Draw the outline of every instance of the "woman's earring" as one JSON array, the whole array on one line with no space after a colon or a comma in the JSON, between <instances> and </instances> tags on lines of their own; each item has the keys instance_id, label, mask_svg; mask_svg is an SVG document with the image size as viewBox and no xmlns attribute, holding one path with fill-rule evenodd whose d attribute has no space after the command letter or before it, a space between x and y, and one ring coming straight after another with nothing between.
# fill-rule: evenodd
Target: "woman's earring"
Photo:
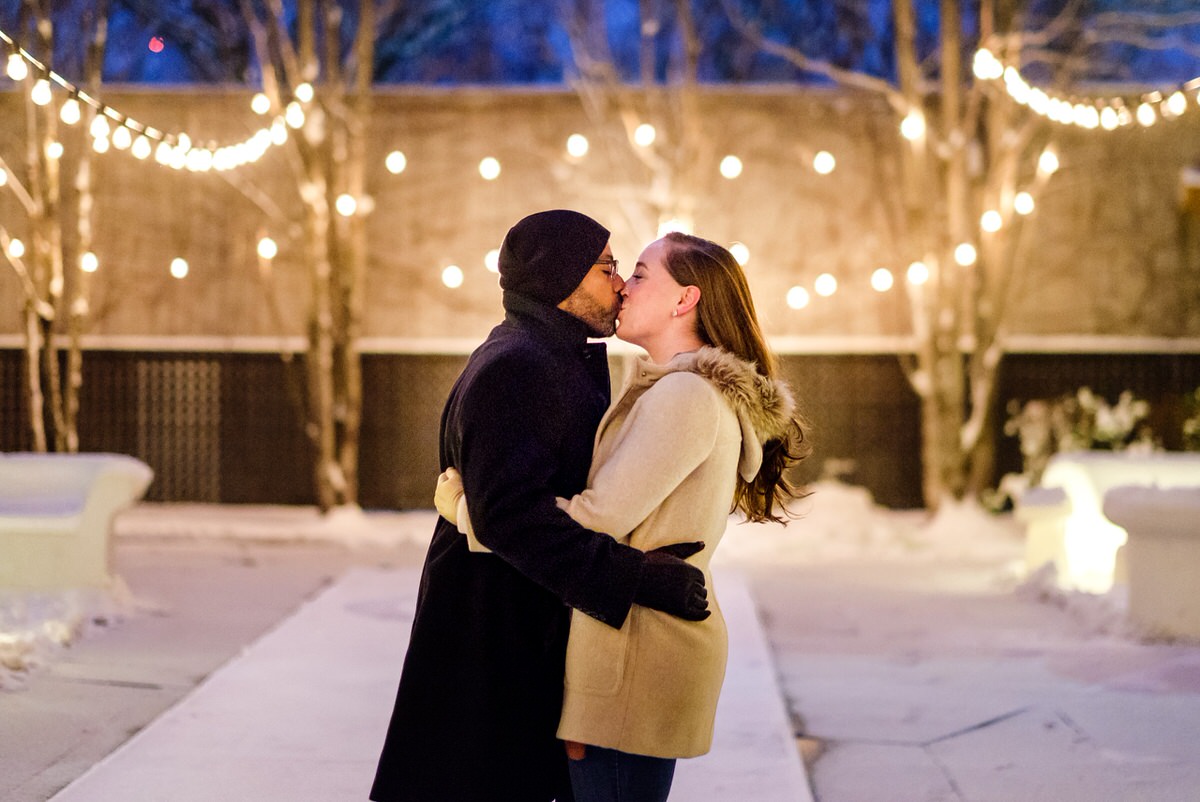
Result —
<instances>
[{"instance_id":1,"label":"woman's earring","mask_svg":"<svg viewBox=\"0 0 1200 802\"><path fill-rule=\"evenodd\" d=\"M672 317L677 317L678 315L678 310L676 309L672 311Z\"/></svg>"}]
</instances>

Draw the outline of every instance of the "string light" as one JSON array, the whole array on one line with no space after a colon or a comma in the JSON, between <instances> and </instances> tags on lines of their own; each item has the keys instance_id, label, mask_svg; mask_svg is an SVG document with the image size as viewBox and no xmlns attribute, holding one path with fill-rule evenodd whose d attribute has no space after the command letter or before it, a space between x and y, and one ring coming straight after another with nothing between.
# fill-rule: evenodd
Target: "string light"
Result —
<instances>
[{"instance_id":1,"label":"string light","mask_svg":"<svg viewBox=\"0 0 1200 802\"><path fill-rule=\"evenodd\" d=\"M891 271L886 268L878 268L873 273L871 277L871 286L878 292L885 292L891 289L894 284L894 279Z\"/></svg>"},{"instance_id":2,"label":"string light","mask_svg":"<svg viewBox=\"0 0 1200 802\"><path fill-rule=\"evenodd\" d=\"M63 156L64 148L61 142L53 141L48 144L46 148L46 154L49 159L54 160L60 159Z\"/></svg>"},{"instance_id":3,"label":"string light","mask_svg":"<svg viewBox=\"0 0 1200 802\"><path fill-rule=\"evenodd\" d=\"M479 163L479 174L486 180L491 181L497 179L501 171L501 166L498 160L493 157L486 157Z\"/></svg>"},{"instance_id":4,"label":"string light","mask_svg":"<svg viewBox=\"0 0 1200 802\"><path fill-rule=\"evenodd\" d=\"M1021 215L1028 215L1034 210L1035 206L1033 196L1027 191L1018 192L1014 199L1014 210Z\"/></svg>"},{"instance_id":5,"label":"string light","mask_svg":"<svg viewBox=\"0 0 1200 802\"><path fill-rule=\"evenodd\" d=\"M930 272L928 267L923 261L914 261L908 267L906 273L906 278L910 284L917 286L927 283L930 277Z\"/></svg>"},{"instance_id":6,"label":"string light","mask_svg":"<svg viewBox=\"0 0 1200 802\"><path fill-rule=\"evenodd\" d=\"M634 140L637 145L641 147L648 147L655 141L657 134L655 127L648 123L643 123L636 127L634 134Z\"/></svg>"},{"instance_id":7,"label":"string light","mask_svg":"<svg viewBox=\"0 0 1200 802\"><path fill-rule=\"evenodd\" d=\"M719 169L722 176L731 180L740 176L743 170L743 163L736 155L726 155L720 163Z\"/></svg>"},{"instance_id":8,"label":"string light","mask_svg":"<svg viewBox=\"0 0 1200 802\"><path fill-rule=\"evenodd\" d=\"M499 273L499 249L490 249L484 257L485 268L492 273Z\"/></svg>"},{"instance_id":9,"label":"string light","mask_svg":"<svg viewBox=\"0 0 1200 802\"><path fill-rule=\"evenodd\" d=\"M269 237L262 237L257 244L257 253L263 260L272 260L278 255L278 247L275 241Z\"/></svg>"},{"instance_id":10,"label":"string light","mask_svg":"<svg viewBox=\"0 0 1200 802\"><path fill-rule=\"evenodd\" d=\"M814 155L813 164L813 168L818 174L827 175L831 173L836 167L836 161L833 155L827 151L821 151Z\"/></svg>"},{"instance_id":11,"label":"string light","mask_svg":"<svg viewBox=\"0 0 1200 802\"><path fill-rule=\"evenodd\" d=\"M980 225L983 230L990 233L994 233L1000 230L1003 221L1000 213L995 210L986 210L981 217Z\"/></svg>"},{"instance_id":12,"label":"string light","mask_svg":"<svg viewBox=\"0 0 1200 802\"><path fill-rule=\"evenodd\" d=\"M389 172L395 175L402 173L406 169L407 163L407 159L404 153L398 150L394 150L388 154L385 160L385 165Z\"/></svg>"},{"instance_id":13,"label":"string light","mask_svg":"<svg viewBox=\"0 0 1200 802\"><path fill-rule=\"evenodd\" d=\"M270 111L271 103L269 98L263 93L259 92L252 97L251 104L252 111L260 116L265 115Z\"/></svg>"},{"instance_id":14,"label":"string light","mask_svg":"<svg viewBox=\"0 0 1200 802\"><path fill-rule=\"evenodd\" d=\"M1018 104L1026 106L1036 114L1059 123L1089 129L1100 128L1109 132L1135 123L1147 128L1164 119L1172 119L1183 115L1189 107L1187 94L1192 93L1200 104L1200 75L1183 83L1168 94L1161 91L1152 91L1140 94L1136 98L1118 97L1082 97L1057 95L1033 86L1023 77L1016 66L1006 64L995 54L984 47L974 53L973 68L975 76L981 80L996 82L1002 81L1006 92Z\"/></svg>"},{"instance_id":15,"label":"string light","mask_svg":"<svg viewBox=\"0 0 1200 802\"><path fill-rule=\"evenodd\" d=\"M99 262L95 254L89 251L84 253L80 258L80 268L83 272L90 273L94 273L98 270Z\"/></svg>"},{"instance_id":16,"label":"string light","mask_svg":"<svg viewBox=\"0 0 1200 802\"><path fill-rule=\"evenodd\" d=\"M8 252L9 256L16 259L21 259L25 254L26 250L23 241L17 238L12 238L9 243Z\"/></svg>"},{"instance_id":17,"label":"string light","mask_svg":"<svg viewBox=\"0 0 1200 802\"><path fill-rule=\"evenodd\" d=\"M90 130L93 140L93 149L98 153L106 153L112 148L131 151L136 158L143 161L154 151L158 163L178 170L185 169L197 172L234 169L259 160L270 147L283 145L287 140L286 124L299 129L305 122L304 108L295 99L288 104L285 115L274 118L269 127L260 130L246 140L228 145L193 146L191 138L185 133L173 135L143 124L93 97L52 70L18 45L8 34L0 29L0 41L13 48L6 61L6 73L14 81L24 80L32 70L40 76L30 91L32 100L40 105L52 103L52 85L56 84L70 95L59 109L59 117L68 125L75 125L82 117L80 104L85 103L97 111ZM258 93L252 102L252 108L263 113L269 112L269 99L264 107ZM313 91L310 84L301 84L296 90L297 95L312 99Z\"/></svg>"},{"instance_id":18,"label":"string light","mask_svg":"<svg viewBox=\"0 0 1200 802\"><path fill-rule=\"evenodd\" d=\"M1038 166L1038 170L1047 175L1052 175L1059 169L1060 163L1056 153L1052 149L1046 148L1039 157Z\"/></svg>"},{"instance_id":19,"label":"string light","mask_svg":"<svg viewBox=\"0 0 1200 802\"><path fill-rule=\"evenodd\" d=\"M901 122L900 129L902 136L909 141L915 141L924 136L926 129L926 125L924 115L916 109L909 112Z\"/></svg>"},{"instance_id":20,"label":"string light","mask_svg":"<svg viewBox=\"0 0 1200 802\"><path fill-rule=\"evenodd\" d=\"M188 275L189 267L187 261L179 257L175 257L170 264L170 274L177 279L183 279Z\"/></svg>"},{"instance_id":21,"label":"string light","mask_svg":"<svg viewBox=\"0 0 1200 802\"><path fill-rule=\"evenodd\" d=\"M357 210L358 206L357 200L350 194L343 193L336 198L335 203L335 208L338 213L345 217L350 217L354 215Z\"/></svg>"},{"instance_id":22,"label":"string light","mask_svg":"<svg viewBox=\"0 0 1200 802\"><path fill-rule=\"evenodd\" d=\"M810 296L808 291L804 287L794 286L788 290L786 297L786 301L789 307L797 310L802 309L808 306L810 302Z\"/></svg>"},{"instance_id":23,"label":"string light","mask_svg":"<svg viewBox=\"0 0 1200 802\"><path fill-rule=\"evenodd\" d=\"M447 288L456 289L462 286L464 279L464 274L461 268L457 265L451 264L444 268L441 275L442 281Z\"/></svg>"},{"instance_id":24,"label":"string light","mask_svg":"<svg viewBox=\"0 0 1200 802\"><path fill-rule=\"evenodd\" d=\"M581 158L587 154L591 145L585 135L574 133L567 138L566 145L567 153L574 158Z\"/></svg>"},{"instance_id":25,"label":"string light","mask_svg":"<svg viewBox=\"0 0 1200 802\"><path fill-rule=\"evenodd\" d=\"M974 264L977 260L978 254L974 245L964 242L956 246L954 252L954 259L961 267L968 267Z\"/></svg>"},{"instance_id":26,"label":"string light","mask_svg":"<svg viewBox=\"0 0 1200 802\"><path fill-rule=\"evenodd\" d=\"M814 280L814 289L818 295L825 297L829 297L836 293L838 287L838 283L836 277L829 273L822 273Z\"/></svg>"}]
</instances>

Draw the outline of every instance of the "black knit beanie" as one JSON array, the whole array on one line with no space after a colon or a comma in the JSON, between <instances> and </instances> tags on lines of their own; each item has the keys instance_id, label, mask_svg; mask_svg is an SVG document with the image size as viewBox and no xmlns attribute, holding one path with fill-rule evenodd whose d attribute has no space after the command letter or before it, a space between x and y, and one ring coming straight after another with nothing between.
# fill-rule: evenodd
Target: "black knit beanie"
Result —
<instances>
[{"instance_id":1,"label":"black knit beanie","mask_svg":"<svg viewBox=\"0 0 1200 802\"><path fill-rule=\"evenodd\" d=\"M499 257L500 287L506 291L510 291L549 305L555 306L571 294L601 255L610 238L610 232L590 217L571 210L550 210L529 215L518 222L509 230L502 244Z\"/></svg>"}]
</instances>

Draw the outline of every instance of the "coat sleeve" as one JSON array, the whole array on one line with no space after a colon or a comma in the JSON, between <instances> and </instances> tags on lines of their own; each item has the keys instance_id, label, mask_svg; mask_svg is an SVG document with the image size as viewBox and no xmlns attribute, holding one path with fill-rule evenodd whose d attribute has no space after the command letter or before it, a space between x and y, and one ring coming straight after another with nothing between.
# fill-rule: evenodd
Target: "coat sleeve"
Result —
<instances>
[{"instance_id":1,"label":"coat sleeve","mask_svg":"<svg viewBox=\"0 0 1200 802\"><path fill-rule=\"evenodd\" d=\"M557 506L552 485L565 423L572 413L545 361L524 353L497 360L479 371L462 400L463 408L459 460L469 513L478 541L529 579L548 590L569 606L614 627L620 627L632 604L645 560L642 552L619 543L608 536L582 527Z\"/></svg>"},{"instance_id":2,"label":"coat sleeve","mask_svg":"<svg viewBox=\"0 0 1200 802\"><path fill-rule=\"evenodd\" d=\"M596 469L587 489L566 502L565 508L572 518L587 527L619 536L629 533L647 518L712 452L716 440L723 401L705 379L688 372L678 372L662 377L633 406L618 435L620 439L602 465ZM696 540L696 533L679 532L678 541Z\"/></svg>"}]
</instances>

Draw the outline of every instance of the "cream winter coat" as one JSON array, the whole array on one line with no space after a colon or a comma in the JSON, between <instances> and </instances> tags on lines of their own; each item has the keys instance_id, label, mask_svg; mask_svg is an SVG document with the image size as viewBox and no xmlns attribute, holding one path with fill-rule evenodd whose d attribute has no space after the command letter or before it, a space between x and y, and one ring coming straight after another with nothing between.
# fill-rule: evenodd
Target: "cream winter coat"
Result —
<instances>
[{"instance_id":1,"label":"cream winter coat","mask_svg":"<svg viewBox=\"0 0 1200 802\"><path fill-rule=\"evenodd\" d=\"M703 622L689 622L636 604L619 631L579 612L573 614L567 653L564 705L558 737L643 755L682 759L703 754L711 748L715 713L727 659L727 633L708 565L727 526L738 472L748 481L757 475L762 461L762 442L785 434L794 410L788 387L759 375L752 364L713 347L678 355L662 367L641 358L627 377L621 394L599 425L587 491L559 503L582 525L610 534L643 551L681 541L703 540L706 548L689 560L705 572L712 615Z\"/></svg>"}]
</instances>

